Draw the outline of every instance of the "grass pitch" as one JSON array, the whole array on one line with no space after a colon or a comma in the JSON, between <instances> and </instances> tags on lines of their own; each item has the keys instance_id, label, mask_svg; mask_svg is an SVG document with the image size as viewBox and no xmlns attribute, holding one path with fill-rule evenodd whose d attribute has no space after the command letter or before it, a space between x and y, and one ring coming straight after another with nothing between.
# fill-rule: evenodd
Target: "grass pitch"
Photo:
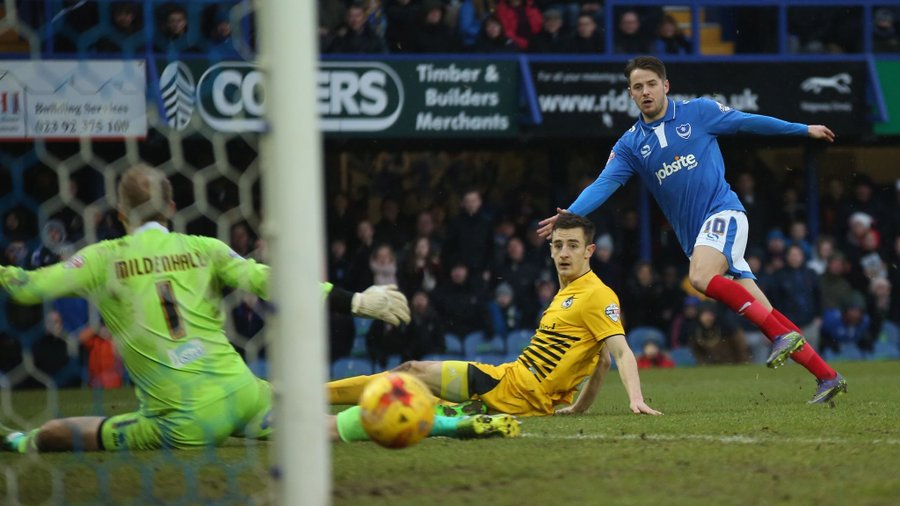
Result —
<instances>
[{"instance_id":1,"label":"grass pitch","mask_svg":"<svg viewBox=\"0 0 900 506\"><path fill-rule=\"evenodd\" d=\"M826 504L900 505L900 361L837 364L849 382L850 394L839 397L833 406L809 406L805 402L813 393L815 382L802 368L791 365L773 372L760 366L743 366L641 371L647 403L665 413L662 417L635 416L627 412L627 399L614 371L592 410L581 417L554 417L524 420L522 439L466 441L433 438L407 450L385 450L371 443L333 444L334 505L567 505ZM270 502L269 444L232 439L222 448L205 451L170 451L127 454L85 454L21 455L0 454L0 504L249 504ZM117 413L133 409L133 398L128 391L105 392L101 397L87 391L62 391L57 409L36 416ZM16 413L31 418L48 406L43 393L14 391L11 402ZM3 421L9 424L8 409L3 408Z\"/></svg>"}]
</instances>

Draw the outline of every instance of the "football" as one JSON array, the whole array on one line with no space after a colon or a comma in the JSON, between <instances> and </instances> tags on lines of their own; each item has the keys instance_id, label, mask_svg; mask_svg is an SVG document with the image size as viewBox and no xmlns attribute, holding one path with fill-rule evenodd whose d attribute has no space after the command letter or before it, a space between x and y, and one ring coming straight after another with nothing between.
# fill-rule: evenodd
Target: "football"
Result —
<instances>
[{"instance_id":1,"label":"football","mask_svg":"<svg viewBox=\"0 0 900 506\"><path fill-rule=\"evenodd\" d=\"M382 446L395 449L404 448L415 444L428 435L434 422L436 399L422 381L406 373L389 373L370 382L364 390L359 400L362 424L371 439Z\"/></svg>"}]
</instances>

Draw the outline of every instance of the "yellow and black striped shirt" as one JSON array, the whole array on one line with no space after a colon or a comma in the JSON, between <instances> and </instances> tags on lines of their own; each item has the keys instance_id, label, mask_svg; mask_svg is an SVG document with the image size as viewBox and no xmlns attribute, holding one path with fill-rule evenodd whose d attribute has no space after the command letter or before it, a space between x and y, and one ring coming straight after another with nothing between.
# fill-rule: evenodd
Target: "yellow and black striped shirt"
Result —
<instances>
[{"instance_id":1,"label":"yellow and black striped shirt","mask_svg":"<svg viewBox=\"0 0 900 506\"><path fill-rule=\"evenodd\" d=\"M602 342L607 337L624 333L621 322L618 296L590 270L558 292L543 314L538 328L530 343L517 359L532 372L547 392L572 392L595 368Z\"/></svg>"}]
</instances>

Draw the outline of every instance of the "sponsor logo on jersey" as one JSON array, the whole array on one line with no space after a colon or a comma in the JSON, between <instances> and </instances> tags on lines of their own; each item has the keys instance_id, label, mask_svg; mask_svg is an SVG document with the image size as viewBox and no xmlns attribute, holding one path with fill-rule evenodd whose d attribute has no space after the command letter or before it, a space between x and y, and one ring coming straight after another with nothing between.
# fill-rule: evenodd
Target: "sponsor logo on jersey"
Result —
<instances>
[{"instance_id":1,"label":"sponsor logo on jersey","mask_svg":"<svg viewBox=\"0 0 900 506\"><path fill-rule=\"evenodd\" d=\"M608 318L614 322L618 323L620 318L620 309L618 305L614 303L610 303L605 309L605 313Z\"/></svg>"},{"instance_id":2,"label":"sponsor logo on jersey","mask_svg":"<svg viewBox=\"0 0 900 506\"><path fill-rule=\"evenodd\" d=\"M723 104L720 102L716 102L719 108L722 113L726 113L732 110L732 108Z\"/></svg>"},{"instance_id":3,"label":"sponsor logo on jersey","mask_svg":"<svg viewBox=\"0 0 900 506\"><path fill-rule=\"evenodd\" d=\"M572 305L574 301L574 296L571 296L565 300L560 306L564 309L569 309Z\"/></svg>"},{"instance_id":4,"label":"sponsor logo on jersey","mask_svg":"<svg viewBox=\"0 0 900 506\"><path fill-rule=\"evenodd\" d=\"M663 162L663 168L657 171L656 174L660 186L665 178L683 169L691 170L697 167L698 165L695 155L691 154L681 156L676 156L674 160L671 164Z\"/></svg>"},{"instance_id":5,"label":"sponsor logo on jersey","mask_svg":"<svg viewBox=\"0 0 900 506\"><path fill-rule=\"evenodd\" d=\"M643 145L640 150L640 154L645 158L649 156L651 152L651 147L648 145Z\"/></svg>"},{"instance_id":6,"label":"sponsor logo on jersey","mask_svg":"<svg viewBox=\"0 0 900 506\"><path fill-rule=\"evenodd\" d=\"M606 163L608 165L615 157L615 152L613 151L611 151L609 155L608 159Z\"/></svg>"},{"instance_id":7,"label":"sponsor logo on jersey","mask_svg":"<svg viewBox=\"0 0 900 506\"><path fill-rule=\"evenodd\" d=\"M198 339L193 339L168 352L170 361L174 367L179 368L189 364L205 356L206 352L205 348Z\"/></svg>"},{"instance_id":8,"label":"sponsor logo on jersey","mask_svg":"<svg viewBox=\"0 0 900 506\"><path fill-rule=\"evenodd\" d=\"M686 140L691 136L692 130L690 123L685 123L687 124L682 124L676 127L676 132L678 136Z\"/></svg>"},{"instance_id":9,"label":"sponsor logo on jersey","mask_svg":"<svg viewBox=\"0 0 900 506\"><path fill-rule=\"evenodd\" d=\"M64 264L64 268L69 269L78 269L84 266L85 262L84 257L80 255L74 255Z\"/></svg>"}]
</instances>

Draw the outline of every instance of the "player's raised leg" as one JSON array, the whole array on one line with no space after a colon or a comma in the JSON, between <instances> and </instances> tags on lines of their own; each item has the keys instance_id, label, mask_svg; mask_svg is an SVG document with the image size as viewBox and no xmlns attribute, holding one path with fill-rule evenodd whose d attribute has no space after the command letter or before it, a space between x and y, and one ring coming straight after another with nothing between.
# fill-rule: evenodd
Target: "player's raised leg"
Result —
<instances>
[{"instance_id":1,"label":"player's raised leg","mask_svg":"<svg viewBox=\"0 0 900 506\"><path fill-rule=\"evenodd\" d=\"M845 379L825 362L808 342L790 356L792 360L802 365L816 376L818 387L810 403L821 403L826 402L838 394L847 391L847 383ZM768 303L767 299L754 281L749 279L742 279L737 281L754 296L759 300L764 300ZM772 308L772 314L786 327L799 334L800 329L789 319L776 309Z\"/></svg>"},{"instance_id":2,"label":"player's raised leg","mask_svg":"<svg viewBox=\"0 0 900 506\"><path fill-rule=\"evenodd\" d=\"M846 383L805 341L796 325L774 308L756 284L755 279L743 257L746 244L747 229L746 216L741 212L727 211L709 217L703 229L713 231L699 233L691 258L689 277L693 286L707 295L723 303L758 326L774 344L767 363L770 367L777 367L790 357L808 369L819 380L820 390L812 402L825 402L819 398L827 400L846 388ZM737 281L723 277L726 273L734 277Z\"/></svg>"}]
</instances>

